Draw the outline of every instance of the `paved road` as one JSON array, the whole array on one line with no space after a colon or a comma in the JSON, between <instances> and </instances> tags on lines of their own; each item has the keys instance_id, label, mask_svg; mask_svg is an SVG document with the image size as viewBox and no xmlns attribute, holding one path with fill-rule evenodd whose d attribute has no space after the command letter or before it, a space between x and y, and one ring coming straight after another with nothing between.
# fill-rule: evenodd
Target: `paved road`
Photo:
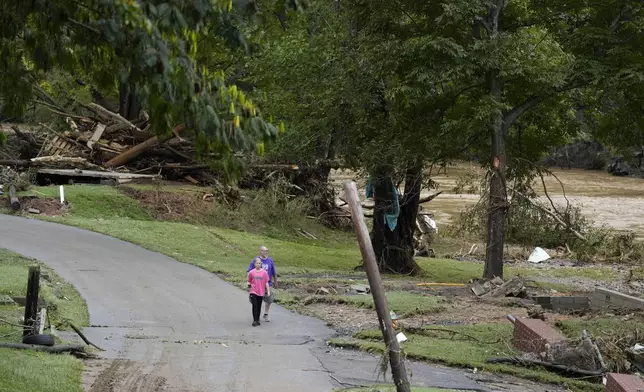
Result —
<instances>
[{"instance_id":1,"label":"paved road","mask_svg":"<svg viewBox=\"0 0 644 392\"><path fill-rule=\"evenodd\" d=\"M278 306L271 308L273 321L256 328L251 326L252 319L247 294L212 274L198 268L110 237L79 229L36 220L0 215L0 248L5 248L46 263L75 286L87 301L92 326L84 331L90 339L108 350L103 355L115 360L109 368L103 369L92 391L142 392L161 391L203 392L223 391L302 392L330 391L335 387L351 384L368 384L374 382L378 358L360 353L332 350L326 347L325 340L334 333L319 320L296 314ZM464 371L413 364L413 383L422 385L475 390L481 386L466 376ZM241 265L239 273L243 273L247 265Z\"/></svg>"}]
</instances>

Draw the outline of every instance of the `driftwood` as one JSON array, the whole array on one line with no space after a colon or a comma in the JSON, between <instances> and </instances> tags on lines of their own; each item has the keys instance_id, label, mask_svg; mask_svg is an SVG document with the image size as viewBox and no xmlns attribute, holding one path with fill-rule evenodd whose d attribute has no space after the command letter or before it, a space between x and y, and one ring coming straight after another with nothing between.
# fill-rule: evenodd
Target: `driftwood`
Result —
<instances>
[{"instance_id":1,"label":"driftwood","mask_svg":"<svg viewBox=\"0 0 644 392\"><path fill-rule=\"evenodd\" d=\"M78 328L74 325L70 323L70 327L77 333L86 344L95 348L101 351L105 351L105 350L91 342L90 342L80 330L79 328Z\"/></svg>"},{"instance_id":2,"label":"driftwood","mask_svg":"<svg viewBox=\"0 0 644 392\"><path fill-rule=\"evenodd\" d=\"M164 136L160 138L158 136L154 136L146 141L131 148L119 155L113 158L106 163L105 162L105 167L116 167L121 166L129 162L138 156L142 153L151 148L158 143L162 143L172 138L176 134L182 132L185 128L185 124L180 124L173 129L173 134L170 136Z\"/></svg>"},{"instance_id":3,"label":"driftwood","mask_svg":"<svg viewBox=\"0 0 644 392\"><path fill-rule=\"evenodd\" d=\"M503 363L519 365L523 366L532 365L540 366L555 370L578 374L584 376L591 376L600 377L604 375L605 371L593 371L581 369L577 367L551 363L532 359L526 359L515 357L508 357L506 358L491 358L485 361L488 363Z\"/></svg>"},{"instance_id":4,"label":"driftwood","mask_svg":"<svg viewBox=\"0 0 644 392\"><path fill-rule=\"evenodd\" d=\"M83 345L75 344L48 346L33 345L18 343L0 343L0 348L20 349L25 350L29 350L41 352L54 353L63 353L68 352L72 353L77 352L85 353L85 348Z\"/></svg>"},{"instance_id":5,"label":"driftwood","mask_svg":"<svg viewBox=\"0 0 644 392\"><path fill-rule=\"evenodd\" d=\"M19 200L16 195L16 190L15 185L10 184L8 188L8 193L11 206L12 210L17 211L21 208L21 205Z\"/></svg>"}]
</instances>

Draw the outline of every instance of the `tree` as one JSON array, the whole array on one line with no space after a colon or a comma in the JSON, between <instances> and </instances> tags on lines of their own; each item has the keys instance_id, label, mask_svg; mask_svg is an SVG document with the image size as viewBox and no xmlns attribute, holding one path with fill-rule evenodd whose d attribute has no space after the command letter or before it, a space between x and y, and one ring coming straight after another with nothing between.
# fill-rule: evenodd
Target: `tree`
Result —
<instances>
[{"instance_id":1,"label":"tree","mask_svg":"<svg viewBox=\"0 0 644 392\"><path fill-rule=\"evenodd\" d=\"M207 32L216 34L227 42L241 37L235 26L236 15L249 9L250 3L246 1L227 1L195 0L188 2L171 2L120 0L83 1L65 0L54 2L39 0L26 2L9 0L0 3L0 95L8 111L19 116L34 94L35 85L43 74L54 69L60 69L72 75L86 74L92 85L107 91L117 89L121 91L120 109L127 117L138 113L138 108L143 107L149 112L151 128L159 134L168 134L175 124L183 123L195 133L202 159L213 157L230 165L223 165L227 173L234 173L238 168L233 152L237 150L254 150L257 144L274 139L279 129L263 120L257 107L235 85L228 85L221 69L207 67L197 60L200 54L199 36Z\"/></svg>"},{"instance_id":2,"label":"tree","mask_svg":"<svg viewBox=\"0 0 644 392\"><path fill-rule=\"evenodd\" d=\"M642 18L642 2L616 1L599 4L584 1L555 5L547 5L537 2L499 0L481 4L483 13L474 20L474 37L483 50L477 57L488 61L481 62L487 90L492 101L496 106L491 112L490 125L492 146L487 245L484 277L489 279L503 275L504 226L507 213L506 143L512 130L528 112L545 103L560 99L572 91L600 86L610 80L619 69L611 52L626 49L632 50L631 38L619 39L616 35L627 15L631 18ZM620 59L630 61L625 56ZM608 45L614 45L609 51Z\"/></svg>"}]
</instances>

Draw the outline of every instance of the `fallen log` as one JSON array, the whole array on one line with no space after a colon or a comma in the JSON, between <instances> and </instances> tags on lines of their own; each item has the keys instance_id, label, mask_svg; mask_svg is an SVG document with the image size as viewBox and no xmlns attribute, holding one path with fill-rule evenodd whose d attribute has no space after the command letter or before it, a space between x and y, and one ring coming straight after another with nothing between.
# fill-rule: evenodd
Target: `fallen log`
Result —
<instances>
[{"instance_id":1,"label":"fallen log","mask_svg":"<svg viewBox=\"0 0 644 392\"><path fill-rule=\"evenodd\" d=\"M182 132L185 128L185 124L180 124L173 129L173 134L169 136L164 136L160 138L158 136L154 136L144 142L133 147L111 159L103 165L106 167L115 167L122 166L154 146L158 143L162 143L174 137L175 134Z\"/></svg>"},{"instance_id":2,"label":"fallen log","mask_svg":"<svg viewBox=\"0 0 644 392\"><path fill-rule=\"evenodd\" d=\"M127 127L137 130L135 131L143 132L142 130L131 122L120 115L120 114L112 112L103 107L95 103L91 103L85 106L91 110L97 112L106 117L112 120L127 126ZM113 127L115 128L109 127L112 128L108 130L108 133L122 129L121 127Z\"/></svg>"},{"instance_id":3,"label":"fallen log","mask_svg":"<svg viewBox=\"0 0 644 392\"><path fill-rule=\"evenodd\" d=\"M20 210L21 206L20 202L16 195L16 189L14 185L9 185L8 190L9 197L12 210L16 211Z\"/></svg>"},{"instance_id":4,"label":"fallen log","mask_svg":"<svg viewBox=\"0 0 644 392\"><path fill-rule=\"evenodd\" d=\"M30 165L32 161L28 160L0 160L0 166L8 166L25 167Z\"/></svg>"},{"instance_id":5,"label":"fallen log","mask_svg":"<svg viewBox=\"0 0 644 392\"><path fill-rule=\"evenodd\" d=\"M52 346L45 346L33 345L18 343L0 343L0 348L7 348L14 349L29 350L41 352L54 353L61 353L69 352L71 353L78 352L85 353L85 346L77 344L58 345Z\"/></svg>"}]
</instances>

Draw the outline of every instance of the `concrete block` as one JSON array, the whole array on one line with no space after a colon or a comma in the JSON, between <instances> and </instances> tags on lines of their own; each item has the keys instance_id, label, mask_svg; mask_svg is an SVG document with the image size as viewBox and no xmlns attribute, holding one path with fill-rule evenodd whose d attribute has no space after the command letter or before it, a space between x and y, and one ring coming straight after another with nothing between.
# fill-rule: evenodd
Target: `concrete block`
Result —
<instances>
[{"instance_id":1,"label":"concrete block","mask_svg":"<svg viewBox=\"0 0 644 392\"><path fill-rule=\"evenodd\" d=\"M611 306L632 309L644 309L644 299L635 297L612 290L601 288L596 288L592 298L592 306L594 307Z\"/></svg>"},{"instance_id":2,"label":"concrete block","mask_svg":"<svg viewBox=\"0 0 644 392\"><path fill-rule=\"evenodd\" d=\"M524 319L516 318L514 325L513 343L520 351L539 353L546 350L546 344L553 344L567 339L558 331L541 320L537 319Z\"/></svg>"},{"instance_id":3,"label":"concrete block","mask_svg":"<svg viewBox=\"0 0 644 392\"><path fill-rule=\"evenodd\" d=\"M644 392L644 381L639 377L634 375L613 373L609 373L607 376L607 382L605 388L605 392Z\"/></svg>"}]
</instances>

